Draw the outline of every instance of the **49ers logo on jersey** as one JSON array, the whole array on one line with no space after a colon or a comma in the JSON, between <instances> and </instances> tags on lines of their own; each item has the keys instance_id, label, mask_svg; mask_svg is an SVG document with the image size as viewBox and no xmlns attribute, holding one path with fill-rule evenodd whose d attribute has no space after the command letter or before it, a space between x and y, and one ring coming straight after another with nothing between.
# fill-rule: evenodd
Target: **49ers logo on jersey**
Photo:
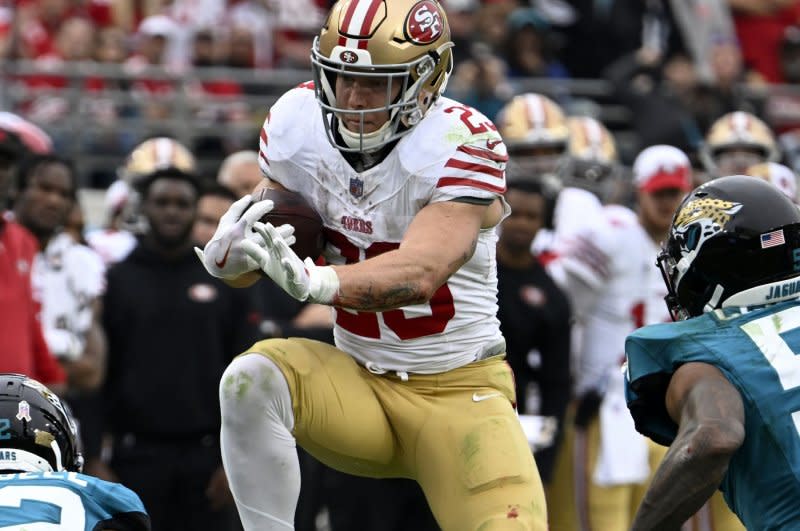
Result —
<instances>
[{"instance_id":1,"label":"49ers logo on jersey","mask_svg":"<svg viewBox=\"0 0 800 531\"><path fill-rule=\"evenodd\" d=\"M443 19L438 7L434 1L430 0L424 0L414 6L407 17L405 31L408 38L413 42L417 44L424 45L429 44L435 41L441 36L444 26Z\"/></svg>"}]
</instances>

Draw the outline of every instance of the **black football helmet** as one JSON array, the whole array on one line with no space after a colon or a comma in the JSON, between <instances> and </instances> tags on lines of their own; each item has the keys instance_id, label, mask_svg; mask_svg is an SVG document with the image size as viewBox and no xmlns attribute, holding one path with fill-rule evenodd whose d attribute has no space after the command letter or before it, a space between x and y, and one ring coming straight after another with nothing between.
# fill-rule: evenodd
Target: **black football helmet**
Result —
<instances>
[{"instance_id":1,"label":"black football helmet","mask_svg":"<svg viewBox=\"0 0 800 531\"><path fill-rule=\"evenodd\" d=\"M83 464L83 458L79 450L76 425L58 397L40 382L20 374L2 373L0 377L0 472L74 471L81 472Z\"/></svg>"},{"instance_id":2,"label":"black football helmet","mask_svg":"<svg viewBox=\"0 0 800 531\"><path fill-rule=\"evenodd\" d=\"M665 299L674 320L686 319L720 307L724 301L739 292L761 285L800 275L800 210L780 190L763 180L741 175L736 175L712 180L698 187L683 200L673 219L669 237L657 260L669 292Z\"/></svg>"}]
</instances>

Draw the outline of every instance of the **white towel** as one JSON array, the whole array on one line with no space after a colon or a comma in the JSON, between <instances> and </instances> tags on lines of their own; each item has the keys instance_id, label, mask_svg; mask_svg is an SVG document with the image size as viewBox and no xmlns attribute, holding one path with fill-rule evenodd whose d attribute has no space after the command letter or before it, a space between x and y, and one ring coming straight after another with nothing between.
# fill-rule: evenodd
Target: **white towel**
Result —
<instances>
[{"instance_id":1,"label":"white towel","mask_svg":"<svg viewBox=\"0 0 800 531\"><path fill-rule=\"evenodd\" d=\"M623 380L617 370L611 378L599 412L600 434L600 445L598 458L593 475L594 482L600 486L610 486L635 483L644 483L650 475L647 440L635 430L634 423L625 402Z\"/></svg>"}]
</instances>

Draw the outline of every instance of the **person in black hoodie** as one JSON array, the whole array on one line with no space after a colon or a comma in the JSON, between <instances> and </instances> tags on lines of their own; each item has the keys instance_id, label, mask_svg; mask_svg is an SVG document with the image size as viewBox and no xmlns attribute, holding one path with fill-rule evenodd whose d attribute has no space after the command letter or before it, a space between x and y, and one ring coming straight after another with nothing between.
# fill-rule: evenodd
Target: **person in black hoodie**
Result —
<instances>
[{"instance_id":1,"label":"person in black hoodie","mask_svg":"<svg viewBox=\"0 0 800 531\"><path fill-rule=\"evenodd\" d=\"M217 387L224 368L236 354L245 350L257 339L257 325L260 320L251 291L234 289L208 275L192 250L191 229L195 219L199 186L196 176L172 167L155 172L141 182L142 212L149 226L129 256L109 270L103 320L108 334L109 359L108 374L103 396L106 409L106 428L114 443L108 473L123 481L139 494L151 515L154 529L224 531L231 528L233 506L221 464L219 444L220 416Z\"/></svg>"},{"instance_id":2,"label":"person in black hoodie","mask_svg":"<svg viewBox=\"0 0 800 531\"><path fill-rule=\"evenodd\" d=\"M507 342L507 360L514 371L517 394L517 405L520 413L556 417L559 428L555 443L550 447L537 451L535 455L538 469L545 485L550 482L556 453L561 437L561 426L570 397L570 352L571 310L565 293L557 286L538 259L531 252L531 244L539 229L543 227L550 205L542 185L534 181L510 180L505 197L512 209L510 216L502 223L497 249L498 275L498 316L503 334Z\"/></svg>"}]
</instances>

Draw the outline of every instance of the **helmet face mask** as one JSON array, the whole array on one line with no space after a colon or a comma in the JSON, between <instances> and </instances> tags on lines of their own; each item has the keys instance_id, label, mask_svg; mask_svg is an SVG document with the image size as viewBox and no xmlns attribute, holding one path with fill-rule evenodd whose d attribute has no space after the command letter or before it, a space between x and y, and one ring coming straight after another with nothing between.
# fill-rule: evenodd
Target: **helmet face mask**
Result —
<instances>
[{"instance_id":1,"label":"helmet face mask","mask_svg":"<svg viewBox=\"0 0 800 531\"><path fill-rule=\"evenodd\" d=\"M726 300L732 296L762 285L800 275L798 259L800 244L800 211L780 190L760 179L744 176L731 176L713 180L697 188L685 198L675 214L669 236L657 261L668 290L665 300L674 319L693 317L724 306Z\"/></svg>"},{"instance_id":2,"label":"helmet face mask","mask_svg":"<svg viewBox=\"0 0 800 531\"><path fill-rule=\"evenodd\" d=\"M341 0L334 5L320 34L314 41L311 54L315 93L322 111L324 125L329 142L337 149L344 152L364 152L375 151L405 135L422 120L429 108L444 90L452 67L452 44L446 17L438 2L431 0ZM342 75L353 81L387 88L380 103L369 102L365 108L350 109L337 96L337 79ZM377 114L389 115L387 120L378 126L371 124L373 131L365 131L365 124Z\"/></svg>"},{"instance_id":3,"label":"helmet face mask","mask_svg":"<svg viewBox=\"0 0 800 531\"><path fill-rule=\"evenodd\" d=\"M612 135L602 123L592 117L569 117L567 121L569 132L568 154L560 170L560 176L565 185L584 189L592 192L602 199L606 197L613 186L613 182L619 175L618 161L616 144Z\"/></svg>"}]
</instances>

